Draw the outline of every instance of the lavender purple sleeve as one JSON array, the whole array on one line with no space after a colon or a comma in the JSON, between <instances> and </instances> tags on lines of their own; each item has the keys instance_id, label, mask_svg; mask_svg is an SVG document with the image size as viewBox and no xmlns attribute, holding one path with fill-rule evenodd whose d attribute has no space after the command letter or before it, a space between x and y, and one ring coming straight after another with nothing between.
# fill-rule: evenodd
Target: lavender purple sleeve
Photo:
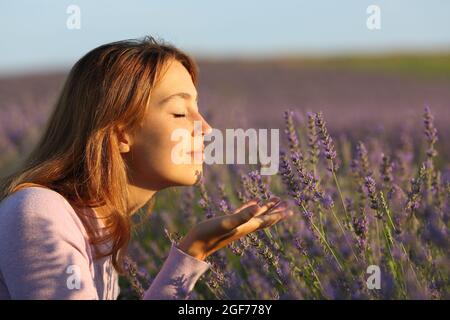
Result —
<instances>
[{"instance_id":1,"label":"lavender purple sleeve","mask_svg":"<svg viewBox=\"0 0 450 320\"><path fill-rule=\"evenodd\" d=\"M144 296L145 301L151 299L158 300L181 299L186 299L193 288L199 277L209 269L210 265L206 262L195 258L182 251L174 245L172 245L168 256L159 272Z\"/></svg>"}]
</instances>

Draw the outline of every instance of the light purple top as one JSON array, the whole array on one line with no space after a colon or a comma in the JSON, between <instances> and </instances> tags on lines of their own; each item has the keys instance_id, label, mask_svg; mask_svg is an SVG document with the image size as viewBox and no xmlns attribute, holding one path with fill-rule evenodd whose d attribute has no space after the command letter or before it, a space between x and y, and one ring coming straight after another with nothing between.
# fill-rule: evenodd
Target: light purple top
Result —
<instances>
[{"instance_id":1,"label":"light purple top","mask_svg":"<svg viewBox=\"0 0 450 320\"><path fill-rule=\"evenodd\" d=\"M111 263L111 257L93 260L93 249L89 243L86 230L71 205L61 194L49 189L34 186L18 190L0 202L0 299L115 299L119 296L118 276ZM210 264L189 255L173 245L161 269L144 295L144 299L186 299L198 280L209 268Z\"/></svg>"}]
</instances>

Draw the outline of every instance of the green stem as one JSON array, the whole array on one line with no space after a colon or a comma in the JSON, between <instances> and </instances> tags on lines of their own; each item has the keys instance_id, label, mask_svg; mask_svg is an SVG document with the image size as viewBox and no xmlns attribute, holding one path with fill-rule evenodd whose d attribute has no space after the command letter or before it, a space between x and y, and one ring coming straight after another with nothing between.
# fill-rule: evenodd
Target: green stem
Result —
<instances>
[{"instance_id":1,"label":"green stem","mask_svg":"<svg viewBox=\"0 0 450 320\"><path fill-rule=\"evenodd\" d=\"M349 215L347 211L343 197L339 183L334 169L333 163L331 162L332 173L334 181L336 185L340 198L345 214L346 217L348 221L351 221Z\"/></svg>"},{"instance_id":2,"label":"green stem","mask_svg":"<svg viewBox=\"0 0 450 320\"><path fill-rule=\"evenodd\" d=\"M383 232L390 259L391 259L391 265L392 271L399 282L403 283L403 292L406 298L407 294L406 293L406 286L404 272L402 265L400 263L400 267L402 271L402 276L400 276L400 275L397 264L392 254L392 250L391 249L393 245L393 243L392 239L390 235L390 231L386 225L383 229Z\"/></svg>"},{"instance_id":3,"label":"green stem","mask_svg":"<svg viewBox=\"0 0 450 320\"><path fill-rule=\"evenodd\" d=\"M321 232L319 228L311 221L310 222L311 224L316 231L320 236L330 252L331 252L338 265L341 271L342 270L343 270L342 266L337 257L335 253L329 244L325 237ZM301 204L302 207L305 213L307 213L307 211L303 204Z\"/></svg>"},{"instance_id":4,"label":"green stem","mask_svg":"<svg viewBox=\"0 0 450 320\"><path fill-rule=\"evenodd\" d=\"M334 251L333 250L326 239L320 232L320 231L317 226L313 223L311 221L311 224L314 228L319 234L326 245L328 249L332 254L338 265L341 271L342 270L343 270L342 266Z\"/></svg>"},{"instance_id":5,"label":"green stem","mask_svg":"<svg viewBox=\"0 0 450 320\"><path fill-rule=\"evenodd\" d=\"M345 231L338 218L333 209L331 209L331 211L336 221L339 226L344 237L353 254L357 261L359 261L359 260L353 248L353 246L350 242L347 237L347 235Z\"/></svg>"},{"instance_id":6,"label":"green stem","mask_svg":"<svg viewBox=\"0 0 450 320\"><path fill-rule=\"evenodd\" d=\"M319 278L318 277L317 272L316 274L315 270L310 261L308 257L307 259L308 263L308 265L310 268L313 274L313 275L318 283L322 294L325 298L326 296L326 295L321 282Z\"/></svg>"},{"instance_id":7,"label":"green stem","mask_svg":"<svg viewBox=\"0 0 450 320\"><path fill-rule=\"evenodd\" d=\"M396 230L396 228L392 218L391 215L389 207L385 200L383 191L382 193L381 191L380 194L383 203L383 207L385 212L387 216L393 231L395 232ZM413 273L415 277L418 284L420 285L420 282L418 278L417 274L414 269L412 261L409 259L409 255L408 255L404 246L403 243L400 242L400 246L402 249L409 263L411 270ZM402 269L403 271L403 267L401 265Z\"/></svg>"},{"instance_id":8,"label":"green stem","mask_svg":"<svg viewBox=\"0 0 450 320\"><path fill-rule=\"evenodd\" d=\"M379 229L378 218L375 218L375 222L376 228L375 232L376 232L377 250L378 256L378 263L381 259L381 243L379 235Z\"/></svg>"}]
</instances>

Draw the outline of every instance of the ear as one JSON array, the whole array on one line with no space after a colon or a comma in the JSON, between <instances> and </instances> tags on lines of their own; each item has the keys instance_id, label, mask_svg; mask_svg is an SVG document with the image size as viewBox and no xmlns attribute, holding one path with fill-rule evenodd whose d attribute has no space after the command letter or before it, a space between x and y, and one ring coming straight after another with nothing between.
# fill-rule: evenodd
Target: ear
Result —
<instances>
[{"instance_id":1,"label":"ear","mask_svg":"<svg viewBox=\"0 0 450 320\"><path fill-rule=\"evenodd\" d=\"M124 130L120 127L116 127L114 131L116 135L120 153L128 153L132 144L132 140L131 135Z\"/></svg>"}]
</instances>

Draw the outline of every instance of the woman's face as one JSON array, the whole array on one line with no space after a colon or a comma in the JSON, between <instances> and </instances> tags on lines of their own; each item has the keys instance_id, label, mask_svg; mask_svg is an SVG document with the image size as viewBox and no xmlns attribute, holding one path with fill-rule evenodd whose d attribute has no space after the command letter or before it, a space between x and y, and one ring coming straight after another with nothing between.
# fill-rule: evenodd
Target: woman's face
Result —
<instances>
[{"instance_id":1,"label":"woman's face","mask_svg":"<svg viewBox=\"0 0 450 320\"><path fill-rule=\"evenodd\" d=\"M171 186L184 185L192 185L196 183L202 173L203 160L202 153L204 147L203 142L203 135L209 133L212 129L199 112L197 102L198 94L187 69L179 62L172 59L167 65L159 82L152 92L144 123L130 139L129 152L122 153L128 165L132 184L145 189L158 190ZM184 144L180 138L180 133L185 133ZM194 131L194 121L198 122ZM191 151L201 151L196 154Z\"/></svg>"}]
</instances>

